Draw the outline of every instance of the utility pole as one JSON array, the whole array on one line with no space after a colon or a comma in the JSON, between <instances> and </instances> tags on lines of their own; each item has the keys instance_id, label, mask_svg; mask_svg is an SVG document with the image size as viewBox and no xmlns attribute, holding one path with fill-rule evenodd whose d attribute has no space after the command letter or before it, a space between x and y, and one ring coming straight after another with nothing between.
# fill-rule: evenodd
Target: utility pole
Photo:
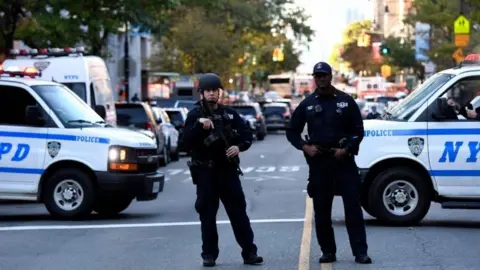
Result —
<instances>
[{"instance_id":1,"label":"utility pole","mask_svg":"<svg viewBox=\"0 0 480 270\"><path fill-rule=\"evenodd\" d=\"M129 32L128 21L126 22L125 31L124 50L124 77L124 82L126 101L128 103L130 99L129 96L129 78L130 74L129 69Z\"/></svg>"}]
</instances>

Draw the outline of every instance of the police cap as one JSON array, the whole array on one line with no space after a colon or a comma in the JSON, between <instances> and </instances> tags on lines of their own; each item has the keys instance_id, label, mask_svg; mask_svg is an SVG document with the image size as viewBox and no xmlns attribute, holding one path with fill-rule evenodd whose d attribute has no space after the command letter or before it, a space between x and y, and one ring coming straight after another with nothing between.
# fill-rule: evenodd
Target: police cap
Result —
<instances>
[{"instance_id":1,"label":"police cap","mask_svg":"<svg viewBox=\"0 0 480 270\"><path fill-rule=\"evenodd\" d=\"M220 88L223 89L223 84L222 86L221 78L217 75L213 73L205 73L207 74L202 74L199 78L198 87L198 91L202 91L206 89L216 89Z\"/></svg>"}]
</instances>

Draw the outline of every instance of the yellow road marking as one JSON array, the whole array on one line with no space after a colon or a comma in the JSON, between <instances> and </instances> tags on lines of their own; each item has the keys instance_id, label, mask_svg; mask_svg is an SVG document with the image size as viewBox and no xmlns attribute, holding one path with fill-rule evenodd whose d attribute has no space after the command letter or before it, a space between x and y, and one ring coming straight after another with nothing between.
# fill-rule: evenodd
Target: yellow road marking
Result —
<instances>
[{"instance_id":1,"label":"yellow road marking","mask_svg":"<svg viewBox=\"0 0 480 270\"><path fill-rule=\"evenodd\" d=\"M310 260L311 240L312 236L313 212L313 205L311 197L306 196L305 218L301 243L299 259L299 265L298 270L310 270ZM320 265L320 269L325 270L332 270L332 263L323 263Z\"/></svg>"},{"instance_id":2,"label":"yellow road marking","mask_svg":"<svg viewBox=\"0 0 480 270\"><path fill-rule=\"evenodd\" d=\"M311 198L307 196L306 197L305 218L301 243L299 259L299 270L310 270L310 254L311 244L312 226L312 222L313 206Z\"/></svg>"}]
</instances>

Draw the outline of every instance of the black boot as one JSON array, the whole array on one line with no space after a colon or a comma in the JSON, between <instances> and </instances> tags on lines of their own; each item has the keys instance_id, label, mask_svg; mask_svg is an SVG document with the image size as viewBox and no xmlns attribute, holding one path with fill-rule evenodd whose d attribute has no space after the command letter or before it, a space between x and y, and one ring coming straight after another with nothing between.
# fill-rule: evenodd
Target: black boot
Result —
<instances>
[{"instance_id":1,"label":"black boot","mask_svg":"<svg viewBox=\"0 0 480 270\"><path fill-rule=\"evenodd\" d=\"M258 254L252 254L245 258L244 259L244 264L251 265L255 265L262 264L264 260L263 259L262 257L257 255Z\"/></svg>"},{"instance_id":2,"label":"black boot","mask_svg":"<svg viewBox=\"0 0 480 270\"><path fill-rule=\"evenodd\" d=\"M327 253L329 254L324 254L320 257L319 262L320 263L331 263L336 261L336 255L333 253Z\"/></svg>"},{"instance_id":3,"label":"black boot","mask_svg":"<svg viewBox=\"0 0 480 270\"><path fill-rule=\"evenodd\" d=\"M372 259L367 255L366 254L364 255L357 255L355 258L355 262L361 264L370 264L372 263Z\"/></svg>"},{"instance_id":4,"label":"black boot","mask_svg":"<svg viewBox=\"0 0 480 270\"><path fill-rule=\"evenodd\" d=\"M216 263L214 259L210 257L207 257L203 259L203 266L206 267L213 267L217 264Z\"/></svg>"}]
</instances>

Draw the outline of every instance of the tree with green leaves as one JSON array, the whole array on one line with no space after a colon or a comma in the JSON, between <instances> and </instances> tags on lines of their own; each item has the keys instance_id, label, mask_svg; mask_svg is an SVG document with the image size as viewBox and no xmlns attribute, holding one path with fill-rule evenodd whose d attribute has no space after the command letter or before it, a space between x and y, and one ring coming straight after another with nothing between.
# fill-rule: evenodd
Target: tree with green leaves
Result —
<instances>
[{"instance_id":1,"label":"tree with green leaves","mask_svg":"<svg viewBox=\"0 0 480 270\"><path fill-rule=\"evenodd\" d=\"M407 69L413 69L413 70L419 78L423 78L424 74L424 69L422 64L415 59L415 40L403 40L402 38L394 37L390 37L383 41L384 45L389 48L389 54L382 57L382 64L386 64L392 66L392 75L396 74L399 71Z\"/></svg>"},{"instance_id":2,"label":"tree with green leaves","mask_svg":"<svg viewBox=\"0 0 480 270\"><path fill-rule=\"evenodd\" d=\"M92 53L98 55L102 54L108 35L124 31L126 23L159 33L167 31L170 12L179 5L192 3L209 5L216 1L174 0L84 0L80 1L62 0L0 0L0 9L3 14L8 14L8 16L0 17L0 23L3 27L0 32L5 40L6 47L12 47L14 39L22 40L31 47L37 48L47 46L73 46L80 41L87 45Z\"/></svg>"},{"instance_id":3,"label":"tree with green leaves","mask_svg":"<svg viewBox=\"0 0 480 270\"><path fill-rule=\"evenodd\" d=\"M406 21L410 26L414 27L417 22L425 23L430 25L430 29L429 33L430 39L430 49L427 54L432 62L436 64L438 70L451 68L454 63L452 57L453 52L457 49L454 43L454 29L453 25L455 20L460 14L460 7L458 1L446 0L418 0L413 2L412 8L416 11L408 14ZM473 26L480 23L480 0L464 0L465 4L464 11L465 15L471 22L472 29L470 39L470 46L464 50L465 54L476 50L480 41L480 33L474 30Z\"/></svg>"},{"instance_id":4,"label":"tree with green leaves","mask_svg":"<svg viewBox=\"0 0 480 270\"><path fill-rule=\"evenodd\" d=\"M162 37L160 54L152 58L152 66L158 70L173 70L185 73L217 72L225 78L232 76L236 73L249 74L260 71L264 74L275 73L287 70L294 70L299 64L299 52L294 49L293 42L286 37L285 33L286 29L292 29L297 39L303 42L309 42L313 31L305 23L307 18L300 13L301 10L288 10L285 5L292 1L286 0L271 1L263 0L225 0L206 8L202 6L183 6L175 10L171 18L171 27L169 32ZM284 62L272 62L273 49L283 46Z\"/></svg>"}]
</instances>

